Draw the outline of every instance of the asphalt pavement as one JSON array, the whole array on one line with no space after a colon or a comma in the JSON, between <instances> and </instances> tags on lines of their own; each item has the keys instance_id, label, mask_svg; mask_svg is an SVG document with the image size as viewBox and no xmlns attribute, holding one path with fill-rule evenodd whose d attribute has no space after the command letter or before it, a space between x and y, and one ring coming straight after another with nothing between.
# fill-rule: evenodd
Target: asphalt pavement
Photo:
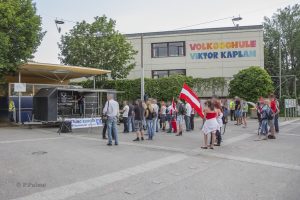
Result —
<instances>
[{"instance_id":1,"label":"asphalt pavement","mask_svg":"<svg viewBox=\"0 0 300 200\"><path fill-rule=\"evenodd\" d=\"M101 128L75 130L71 133L57 135L57 129L51 128L38 128L30 129L22 127L0 128L0 200L107 200L141 199L150 200L197 200L202 199L215 200L258 200L300 200L300 194L300 119L294 119L287 121L281 120L280 133L276 135L277 139L264 141L255 141L257 137L257 120L250 120L247 128L236 126L231 121L227 126L222 145L212 150L204 150L200 148L203 143L203 135L200 130L201 122L198 118L194 132L184 132L182 137L161 132L156 133L153 141L132 142L135 137L135 133L119 133L119 146L106 146L107 141L102 139Z\"/></svg>"}]
</instances>

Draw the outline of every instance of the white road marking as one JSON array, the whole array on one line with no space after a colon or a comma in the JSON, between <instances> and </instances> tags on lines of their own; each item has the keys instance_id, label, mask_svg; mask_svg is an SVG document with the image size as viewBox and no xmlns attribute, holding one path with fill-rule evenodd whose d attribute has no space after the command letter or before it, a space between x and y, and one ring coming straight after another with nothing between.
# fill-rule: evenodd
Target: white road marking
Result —
<instances>
[{"instance_id":1,"label":"white road marking","mask_svg":"<svg viewBox=\"0 0 300 200\"><path fill-rule=\"evenodd\" d=\"M300 119L293 119L295 120L284 121L279 123L279 126L283 126L288 125L300 120Z\"/></svg>"},{"instance_id":2,"label":"white road marking","mask_svg":"<svg viewBox=\"0 0 300 200\"><path fill-rule=\"evenodd\" d=\"M96 189L98 189L109 184L129 178L129 177L144 173L148 171L156 169L167 165L177 163L189 157L180 153L175 155L163 158L143 164L133 167L122 170L86 180L77 182L67 185L47 190L33 194L28 196L21 197L14 200L62 200L71 197L75 195L80 194Z\"/></svg>"},{"instance_id":3,"label":"white road marking","mask_svg":"<svg viewBox=\"0 0 300 200\"><path fill-rule=\"evenodd\" d=\"M280 136L296 136L300 137L300 135L296 134L282 133L284 134L280 134Z\"/></svg>"},{"instance_id":4,"label":"white road marking","mask_svg":"<svg viewBox=\"0 0 300 200\"><path fill-rule=\"evenodd\" d=\"M248 138L254 136L253 134L243 134L241 135L227 139L223 141L222 146L224 146L240 141Z\"/></svg>"},{"instance_id":5,"label":"white road marking","mask_svg":"<svg viewBox=\"0 0 300 200\"><path fill-rule=\"evenodd\" d=\"M28 142L43 141L50 140L61 139L65 137L49 137L47 138L40 138L28 139L14 140L0 141L0 144L8 144L13 143Z\"/></svg>"},{"instance_id":6,"label":"white road marking","mask_svg":"<svg viewBox=\"0 0 300 200\"><path fill-rule=\"evenodd\" d=\"M295 165L282 163L270 161L253 159L244 157L235 156L224 154L208 152L206 152L199 150L199 155L211 156L214 157L231 160L237 161L250 163L263 165L270 166L274 167L287 169L300 171L300 167L299 165Z\"/></svg>"}]
</instances>

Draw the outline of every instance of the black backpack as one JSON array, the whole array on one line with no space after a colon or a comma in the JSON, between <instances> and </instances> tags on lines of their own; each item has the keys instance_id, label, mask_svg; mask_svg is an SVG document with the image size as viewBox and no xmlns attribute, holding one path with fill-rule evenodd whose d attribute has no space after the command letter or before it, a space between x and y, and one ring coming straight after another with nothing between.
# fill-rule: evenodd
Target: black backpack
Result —
<instances>
[{"instance_id":1,"label":"black backpack","mask_svg":"<svg viewBox=\"0 0 300 200\"><path fill-rule=\"evenodd\" d=\"M273 120L273 114L274 114L271 108L269 108L267 112L267 119L269 120Z\"/></svg>"},{"instance_id":2,"label":"black backpack","mask_svg":"<svg viewBox=\"0 0 300 200\"><path fill-rule=\"evenodd\" d=\"M183 103L180 103L179 108L178 110L179 114L184 115L186 114L186 109Z\"/></svg>"}]
</instances>

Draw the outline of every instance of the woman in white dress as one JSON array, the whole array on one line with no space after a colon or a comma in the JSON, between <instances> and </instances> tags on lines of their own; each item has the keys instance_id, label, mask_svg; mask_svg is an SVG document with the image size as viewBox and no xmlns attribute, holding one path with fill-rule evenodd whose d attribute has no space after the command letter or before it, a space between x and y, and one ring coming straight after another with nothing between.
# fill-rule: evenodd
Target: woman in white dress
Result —
<instances>
[{"instance_id":1,"label":"woman in white dress","mask_svg":"<svg viewBox=\"0 0 300 200\"><path fill-rule=\"evenodd\" d=\"M204 134L204 146L200 147L203 149L207 149L208 147L208 135L211 134L212 141L211 142L212 145L209 146L210 149L214 149L214 145L216 136L216 131L220 129L220 126L217 120L218 113L217 112L213 104L209 99L208 101L206 101L204 110L205 120L202 130L202 131Z\"/></svg>"}]
</instances>

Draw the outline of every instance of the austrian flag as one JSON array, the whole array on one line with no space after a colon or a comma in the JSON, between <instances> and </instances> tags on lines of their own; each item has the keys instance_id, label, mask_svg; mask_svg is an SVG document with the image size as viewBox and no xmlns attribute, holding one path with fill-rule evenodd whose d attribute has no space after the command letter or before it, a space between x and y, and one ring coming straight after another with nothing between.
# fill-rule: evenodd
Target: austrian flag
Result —
<instances>
[{"instance_id":1,"label":"austrian flag","mask_svg":"<svg viewBox=\"0 0 300 200\"><path fill-rule=\"evenodd\" d=\"M187 85L184 83L182 90L181 90L179 98L183 100L184 100L190 104L192 108L194 108L197 113L198 113L201 118L204 118L204 113L203 115L202 107L198 98L198 97L195 92L193 92L191 88Z\"/></svg>"}]
</instances>

